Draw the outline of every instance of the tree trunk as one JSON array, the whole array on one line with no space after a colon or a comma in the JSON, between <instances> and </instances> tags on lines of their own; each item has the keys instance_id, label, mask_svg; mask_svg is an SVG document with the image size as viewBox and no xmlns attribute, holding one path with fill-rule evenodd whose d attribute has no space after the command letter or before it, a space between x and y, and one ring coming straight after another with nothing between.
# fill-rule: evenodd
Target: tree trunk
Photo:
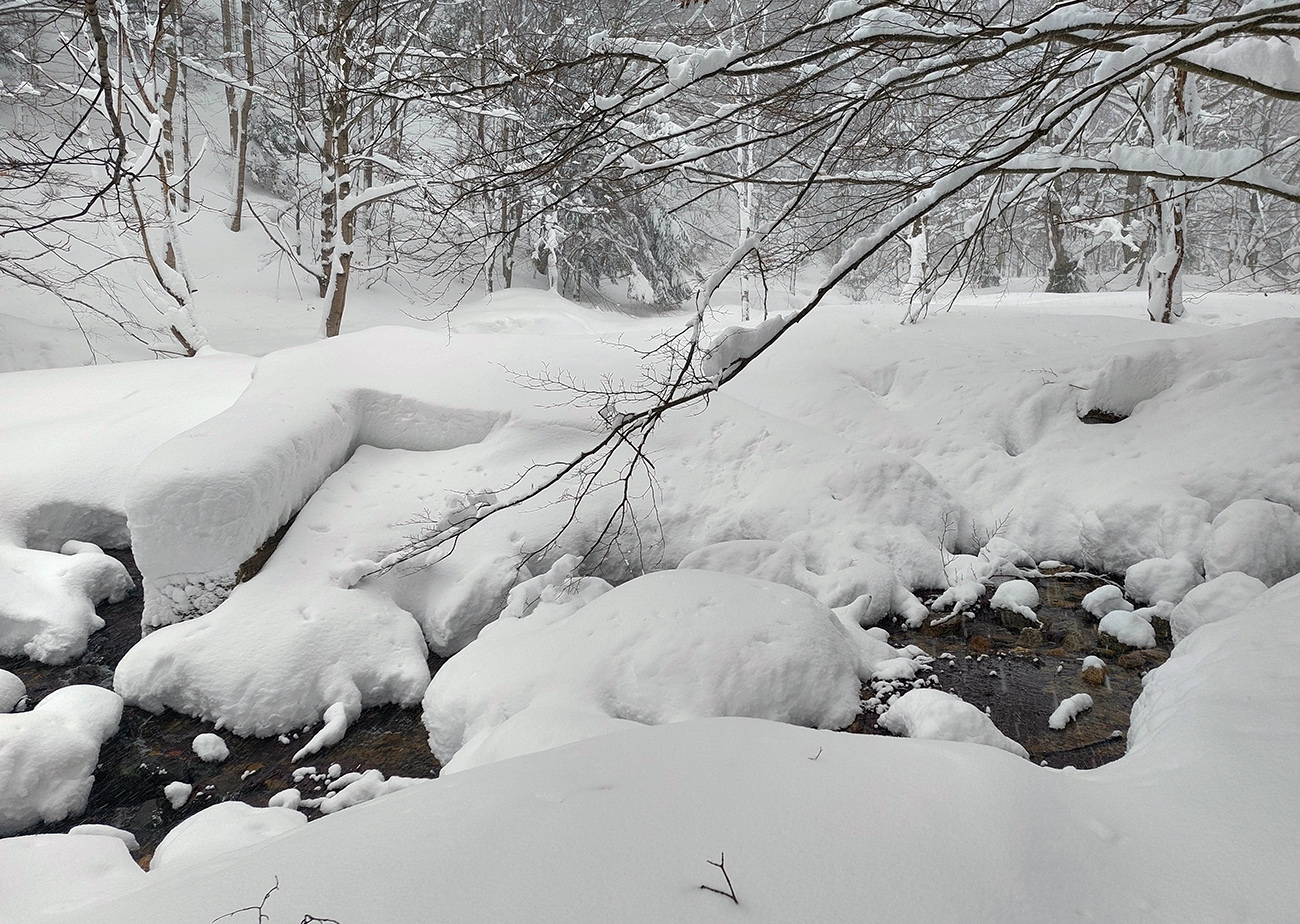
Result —
<instances>
[{"instance_id":1,"label":"tree trunk","mask_svg":"<svg viewBox=\"0 0 1300 924\"><path fill-rule=\"evenodd\" d=\"M246 185L248 138L248 127L253 99L252 87L255 76L252 33L253 27L252 0L240 0L242 33L242 50L246 85L238 115L238 138L236 148L236 172L230 229L234 232L240 231L242 226L242 214Z\"/></svg>"}]
</instances>

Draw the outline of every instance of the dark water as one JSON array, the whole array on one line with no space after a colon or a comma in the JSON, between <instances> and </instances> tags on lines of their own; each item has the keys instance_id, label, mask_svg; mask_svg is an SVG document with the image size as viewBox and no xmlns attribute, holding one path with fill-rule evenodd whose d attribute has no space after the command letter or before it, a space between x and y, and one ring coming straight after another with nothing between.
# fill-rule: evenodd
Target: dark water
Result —
<instances>
[{"instance_id":1,"label":"dark water","mask_svg":"<svg viewBox=\"0 0 1300 924\"><path fill-rule=\"evenodd\" d=\"M889 625L892 645L916 644L937 659L919 682L954 693L983 709L986 705L999 728L1026 747L1034 760L1052 766L1094 767L1122 756L1131 705L1140 691L1142 674L1161 659L1161 652L1143 659L1141 665L1128 670L1117 663L1118 653L1098 638L1094 621L1077 606L1083 596L1103 582L1096 577L1053 576L1036 581L1043 602L1037 613L1049 625L1041 640L1024 638L1018 628L1007 628L984 602L964 619L912 631ZM236 799L262 807L277 792L296 786L306 799L325 794L327 768L337 763L343 773L376 769L389 776L434 777L439 768L428 747L419 709L378 708L365 711L342 742L301 762L318 768L322 777L293 781L293 756L313 730L280 738L249 739L223 734L231 755L222 763L203 763L192 753L194 736L214 730L211 724L168 712L157 716L128 705L119 732L103 746L87 811L81 816L24 833L62 832L79 823L108 824L131 831L142 845L137 858L145 864L162 837L181 820L214 803ZM52 667L21 659L0 657L0 665L25 681L32 706L52 690L78 682L111 687L113 666L138 639L143 599L138 589L123 602L98 609L107 626L91 638L86 656L75 664ZM1078 692L1090 693L1096 706L1062 732L1048 729L1048 718L1061 699ZM1108 662L1108 675L1103 686L1090 686L1080 677L1080 663L1086 654L1099 654ZM180 810L173 809L162 793L165 785L177 780L193 784L194 794ZM848 731L882 734L870 709ZM139 576L128 552L111 552L130 569L138 585ZM863 690L863 700L878 694L870 685ZM902 683L892 695L906 691L914 684ZM431 657L431 671L442 663Z\"/></svg>"}]
</instances>

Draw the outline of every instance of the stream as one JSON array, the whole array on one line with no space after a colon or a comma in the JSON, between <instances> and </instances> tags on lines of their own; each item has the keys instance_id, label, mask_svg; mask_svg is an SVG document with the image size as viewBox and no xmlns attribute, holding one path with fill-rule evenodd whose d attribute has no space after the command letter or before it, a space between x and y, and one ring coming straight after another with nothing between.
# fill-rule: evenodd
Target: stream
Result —
<instances>
[{"instance_id":1,"label":"stream","mask_svg":"<svg viewBox=\"0 0 1300 924\"><path fill-rule=\"evenodd\" d=\"M1105 581L1096 576L1065 573L1035 578L1042 602L1037 611L1045 627L1038 633L1025 631L987 608L987 598L962 617L935 626L935 616L917 631L886 623L893 645L916 644L935 659L916 681L863 686L864 711L847 733L889 734L877 726L875 707L917 685L947 690L989 712L1000 730L1021 743L1035 762L1054 767L1094 768L1123 755L1131 707L1141 689L1141 675L1167 658L1167 633L1154 651L1123 654L1097 635L1096 622L1078 606L1084 595ZM341 742L295 765L291 758L312 733L308 731L259 739L223 734L231 755L222 763L204 763L192 752L193 737L214 730L210 723L169 712L157 715L126 705L119 732L103 746L86 812L79 817L27 830L26 834L65 832L76 824L107 824L133 832L141 846L137 858L145 867L158 843L178 822L213 804L234 799L263 807L275 793L296 786L306 800L324 795L332 774L378 769L386 776L435 777L440 766L429 750L420 710L390 706L365 710ZM114 666L138 639L143 599L139 574L128 551L109 552L129 569L138 586L125 601L97 608L107 626L91 636L86 656L74 663L52 667L22 658L0 657L0 667L18 675L28 687L29 707L54 690L74 683L111 687ZM1061 700L1077 692L1089 692L1095 705L1062 731L1049 730L1048 718ZM1080 673L1082 659L1092 653L1105 659L1108 672L1102 685L1087 684ZM163 795L164 785L179 780L194 786L190 800L177 810ZM294 776L295 769L314 764L317 773ZM431 655L430 671L436 671L443 661ZM310 818L320 812L303 806Z\"/></svg>"}]
</instances>

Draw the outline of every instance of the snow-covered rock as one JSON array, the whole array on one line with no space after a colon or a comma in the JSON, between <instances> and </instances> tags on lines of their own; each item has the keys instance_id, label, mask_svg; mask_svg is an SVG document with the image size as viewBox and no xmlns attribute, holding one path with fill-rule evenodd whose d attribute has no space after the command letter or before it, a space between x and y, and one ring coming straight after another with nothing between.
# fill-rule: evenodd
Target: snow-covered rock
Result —
<instances>
[{"instance_id":1,"label":"snow-covered rock","mask_svg":"<svg viewBox=\"0 0 1300 924\"><path fill-rule=\"evenodd\" d=\"M195 737L192 743L192 748L194 752L202 761L219 763L225 761L229 756L229 749L226 743L220 736L213 733L202 733Z\"/></svg>"},{"instance_id":2,"label":"snow-covered rock","mask_svg":"<svg viewBox=\"0 0 1300 924\"><path fill-rule=\"evenodd\" d=\"M434 754L445 763L475 736L502 723L541 699L648 725L715 715L741 715L834 729L849 724L859 709L860 672L870 670L848 630L826 607L805 594L779 584L716 572L677 570L646 575L611 590L576 611L535 612L524 618L497 621L438 671L424 699L424 719ZM863 641L897 655L889 646L857 630Z\"/></svg>"},{"instance_id":3,"label":"snow-covered rock","mask_svg":"<svg viewBox=\"0 0 1300 924\"><path fill-rule=\"evenodd\" d=\"M1091 709L1094 704L1092 697L1086 693L1079 693L1066 698L1055 709L1049 719L1049 727L1054 730L1064 730L1081 712Z\"/></svg>"},{"instance_id":4,"label":"snow-covered rock","mask_svg":"<svg viewBox=\"0 0 1300 924\"><path fill-rule=\"evenodd\" d=\"M83 812L89 796L101 745L118 730L122 709L122 699L109 690L87 685L74 685L51 692L28 712L0 715L0 835L16 833L42 822L54 822Z\"/></svg>"},{"instance_id":5,"label":"snow-covered rock","mask_svg":"<svg viewBox=\"0 0 1300 924\"><path fill-rule=\"evenodd\" d=\"M975 605L982 597L985 591L985 585L979 581L972 580L950 586L931 604L930 609L934 612L941 612L948 607L952 608L951 615L955 616Z\"/></svg>"},{"instance_id":6,"label":"snow-covered rock","mask_svg":"<svg viewBox=\"0 0 1300 924\"><path fill-rule=\"evenodd\" d=\"M1038 591L1034 584L1028 580L1018 579L1004 582L997 587L990 601L990 606L994 609L1004 609L1021 616L1034 623L1039 623L1039 619L1034 611L1040 602Z\"/></svg>"},{"instance_id":7,"label":"snow-covered rock","mask_svg":"<svg viewBox=\"0 0 1300 924\"><path fill-rule=\"evenodd\" d=\"M879 718L879 725L896 734L914 738L975 743L995 747L1027 759L1028 753L1022 746L1002 733L982 710L952 694L932 689L913 689L896 698Z\"/></svg>"},{"instance_id":8,"label":"snow-covered rock","mask_svg":"<svg viewBox=\"0 0 1300 924\"><path fill-rule=\"evenodd\" d=\"M1100 632L1111 636L1123 644L1136 648L1153 648L1156 644L1155 632L1149 620L1143 618L1135 612L1119 610L1113 610L1101 619L1098 627Z\"/></svg>"},{"instance_id":9,"label":"snow-covered rock","mask_svg":"<svg viewBox=\"0 0 1300 924\"><path fill-rule=\"evenodd\" d=\"M188 802L193 792L193 785L183 781L171 781L164 786L163 791L165 797L172 809L179 810Z\"/></svg>"},{"instance_id":10,"label":"snow-covered rock","mask_svg":"<svg viewBox=\"0 0 1300 924\"><path fill-rule=\"evenodd\" d=\"M1182 600L1187 592L1204 580L1186 556L1177 556L1168 559L1156 558L1144 560L1129 567L1125 573L1124 594L1141 603L1153 603L1165 601L1175 604Z\"/></svg>"},{"instance_id":11,"label":"snow-covered rock","mask_svg":"<svg viewBox=\"0 0 1300 924\"><path fill-rule=\"evenodd\" d=\"M1260 499L1245 499L1229 505L1214 518L1210 538L1204 553L1206 578L1211 579L1233 571L1242 572L1258 579L1270 586L1300 571L1300 515L1289 506Z\"/></svg>"},{"instance_id":12,"label":"snow-covered rock","mask_svg":"<svg viewBox=\"0 0 1300 924\"><path fill-rule=\"evenodd\" d=\"M258 808L236 801L210 806L182 821L165 836L152 855L149 866L151 874L166 871L170 873L190 867L200 866L224 854L245 848L293 830L307 823L306 817L299 812L277 807Z\"/></svg>"},{"instance_id":13,"label":"snow-covered rock","mask_svg":"<svg viewBox=\"0 0 1300 924\"><path fill-rule=\"evenodd\" d=\"M0 715L14 712L26 696L25 684L18 676L6 670L0 669Z\"/></svg>"},{"instance_id":14,"label":"snow-covered rock","mask_svg":"<svg viewBox=\"0 0 1300 924\"><path fill-rule=\"evenodd\" d=\"M381 771L373 768L362 773L350 774L353 778L341 777L329 784L329 794L317 801L316 806L323 814L331 814L340 810L364 803L401 790L423 781L418 778L395 776L386 779Z\"/></svg>"},{"instance_id":15,"label":"snow-covered rock","mask_svg":"<svg viewBox=\"0 0 1300 924\"><path fill-rule=\"evenodd\" d=\"M1173 610L1169 618L1173 641L1177 644L1201 626L1230 617L1245 609L1248 605L1267 590L1267 586L1257 578L1239 571L1230 571L1218 575L1191 590Z\"/></svg>"},{"instance_id":16,"label":"snow-covered rock","mask_svg":"<svg viewBox=\"0 0 1300 924\"><path fill-rule=\"evenodd\" d=\"M0 545L0 654L10 656L23 655L49 664L62 664L83 654L90 635L105 625L93 607L103 600L118 602L135 586L123 565L91 544L68 543L65 547L66 554Z\"/></svg>"},{"instance_id":17,"label":"snow-covered rock","mask_svg":"<svg viewBox=\"0 0 1300 924\"><path fill-rule=\"evenodd\" d=\"M1123 590L1117 586L1110 584L1105 584L1086 594L1081 603L1083 609L1096 618L1100 619L1113 610L1133 611L1133 604L1123 598Z\"/></svg>"}]
</instances>

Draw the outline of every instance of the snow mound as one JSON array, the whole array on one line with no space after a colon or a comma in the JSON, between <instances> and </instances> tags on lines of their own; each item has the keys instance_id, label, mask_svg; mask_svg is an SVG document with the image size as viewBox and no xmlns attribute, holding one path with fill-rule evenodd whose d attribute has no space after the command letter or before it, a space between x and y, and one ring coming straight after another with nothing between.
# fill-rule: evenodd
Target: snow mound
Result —
<instances>
[{"instance_id":1,"label":"snow mound","mask_svg":"<svg viewBox=\"0 0 1300 924\"><path fill-rule=\"evenodd\" d=\"M89 796L101 745L117 731L122 711L122 699L111 691L88 685L74 685L51 692L29 712L0 715L0 835L13 834L42 822L54 822L83 812Z\"/></svg>"},{"instance_id":2,"label":"snow mound","mask_svg":"<svg viewBox=\"0 0 1300 924\"><path fill-rule=\"evenodd\" d=\"M79 920L93 920L94 916L78 910L79 906L139 888L147 878L145 872L136 864L123 840L98 834L46 834L0 839L0 920L17 923L38 921L43 912L67 911Z\"/></svg>"},{"instance_id":3,"label":"snow mound","mask_svg":"<svg viewBox=\"0 0 1300 924\"><path fill-rule=\"evenodd\" d=\"M1237 571L1230 571L1221 574L1192 589L1174 608L1170 616L1170 624L1173 641L1177 644L1201 626L1228 618L1243 610L1253 601L1267 590L1267 586L1256 577Z\"/></svg>"},{"instance_id":4,"label":"snow mound","mask_svg":"<svg viewBox=\"0 0 1300 924\"><path fill-rule=\"evenodd\" d=\"M1136 611L1113 610L1101 619L1098 627L1100 632L1111 636L1123 644L1136 648L1153 648L1156 644L1155 632L1149 620L1144 618Z\"/></svg>"},{"instance_id":5,"label":"snow mound","mask_svg":"<svg viewBox=\"0 0 1300 924\"><path fill-rule=\"evenodd\" d=\"M63 547L66 554L0 545L0 654L11 656L23 655L45 663L61 664L79 657L85 652L89 636L105 624L95 613L95 605L104 600L121 601L134 585L124 566L89 543L69 543Z\"/></svg>"},{"instance_id":6,"label":"snow mound","mask_svg":"<svg viewBox=\"0 0 1300 924\"><path fill-rule=\"evenodd\" d=\"M1269 587L1300 571L1300 516L1291 507L1260 499L1246 499L1229 505L1213 519L1209 541L1205 550L1205 572L1208 580L1233 571L1239 571L1257 578Z\"/></svg>"},{"instance_id":7,"label":"snow mound","mask_svg":"<svg viewBox=\"0 0 1300 924\"><path fill-rule=\"evenodd\" d=\"M1040 603L1038 591L1034 584L1027 580L1017 579L999 584L990 601L990 606L995 609L1004 609L1017 614L1035 623L1040 622L1034 610Z\"/></svg>"},{"instance_id":8,"label":"snow mound","mask_svg":"<svg viewBox=\"0 0 1300 924\"><path fill-rule=\"evenodd\" d=\"M16 675L8 671L0 669L0 715L14 712L26 696L26 690L24 682Z\"/></svg>"},{"instance_id":9,"label":"snow mound","mask_svg":"<svg viewBox=\"0 0 1300 924\"><path fill-rule=\"evenodd\" d=\"M896 734L911 738L974 743L998 748L1028 759L1028 753L1022 746L999 731L990 717L973 705L952 694L932 689L913 689L896 698L879 718L879 725Z\"/></svg>"},{"instance_id":10,"label":"snow mound","mask_svg":"<svg viewBox=\"0 0 1300 924\"><path fill-rule=\"evenodd\" d=\"M643 729L647 727L638 722L616 718L580 703L565 703L558 697L549 698L541 697L500 724L482 730L467 742L441 769L442 776L501 760L517 757L616 732Z\"/></svg>"},{"instance_id":11,"label":"snow mound","mask_svg":"<svg viewBox=\"0 0 1300 924\"><path fill-rule=\"evenodd\" d=\"M1124 594L1141 603L1151 603L1166 601L1175 604L1182 600L1185 594L1204 580L1187 557L1180 555L1171 558L1153 558L1136 563L1125 571Z\"/></svg>"},{"instance_id":12,"label":"snow mound","mask_svg":"<svg viewBox=\"0 0 1300 924\"><path fill-rule=\"evenodd\" d=\"M1120 587L1110 584L1105 584L1086 594L1081 603L1082 608L1095 618L1100 619L1109 613L1116 610L1130 612L1134 609L1133 604L1123 598L1123 591Z\"/></svg>"},{"instance_id":13,"label":"snow mound","mask_svg":"<svg viewBox=\"0 0 1300 924\"><path fill-rule=\"evenodd\" d=\"M649 725L717 715L749 716L827 728L844 727L858 714L862 653L849 632L826 607L807 595L778 584L715 572L677 570L650 574L625 583L573 612L544 613L493 623L437 672L424 699L424 719L434 754L445 764L476 735L501 724L542 698ZM893 649L860 631L865 642Z\"/></svg>"},{"instance_id":14,"label":"snow mound","mask_svg":"<svg viewBox=\"0 0 1300 924\"><path fill-rule=\"evenodd\" d=\"M1079 417L1096 410L1125 419L1133 414L1138 405L1155 397L1173 386L1178 378L1180 357L1174 345L1166 340L1137 344L1117 352L1103 367L1083 395L1079 408Z\"/></svg>"},{"instance_id":15,"label":"snow mound","mask_svg":"<svg viewBox=\"0 0 1300 924\"><path fill-rule=\"evenodd\" d=\"M1049 718L1049 727L1054 730L1064 730L1081 712L1091 709L1094 705L1092 697L1086 693L1080 693L1068 697L1060 703Z\"/></svg>"},{"instance_id":16,"label":"snow mound","mask_svg":"<svg viewBox=\"0 0 1300 924\"><path fill-rule=\"evenodd\" d=\"M201 865L224 854L242 849L280 835L306 824L308 820L301 813L283 808L257 808L241 802L224 802L207 808L184 820L169 832L153 853L150 863L150 873L171 872Z\"/></svg>"},{"instance_id":17,"label":"snow mound","mask_svg":"<svg viewBox=\"0 0 1300 924\"><path fill-rule=\"evenodd\" d=\"M192 747L195 754L204 762L224 762L229 756L229 750L224 740L218 735L211 733L203 733L193 738Z\"/></svg>"},{"instance_id":18,"label":"snow mound","mask_svg":"<svg viewBox=\"0 0 1300 924\"><path fill-rule=\"evenodd\" d=\"M217 610L202 617L155 630L127 652L115 671L114 687L128 702L157 713L167 708L210 721L239 735L272 735L318 723L332 705L342 702L355 718L362 707L392 703L411 705L418 701L429 681L424 638L413 618L381 594L360 589L314 588L307 600L288 583L272 595L258 594L256 582L239 586Z\"/></svg>"},{"instance_id":19,"label":"snow mound","mask_svg":"<svg viewBox=\"0 0 1300 924\"><path fill-rule=\"evenodd\" d=\"M866 553L844 566L810 558L808 549L786 541L751 539L727 541L708 545L685 556L678 565L680 569L713 571L746 576L782 584L803 591L833 609L844 609L844 621L866 626L874 625L899 607L904 607L910 592L896 581L892 568Z\"/></svg>"}]
</instances>

